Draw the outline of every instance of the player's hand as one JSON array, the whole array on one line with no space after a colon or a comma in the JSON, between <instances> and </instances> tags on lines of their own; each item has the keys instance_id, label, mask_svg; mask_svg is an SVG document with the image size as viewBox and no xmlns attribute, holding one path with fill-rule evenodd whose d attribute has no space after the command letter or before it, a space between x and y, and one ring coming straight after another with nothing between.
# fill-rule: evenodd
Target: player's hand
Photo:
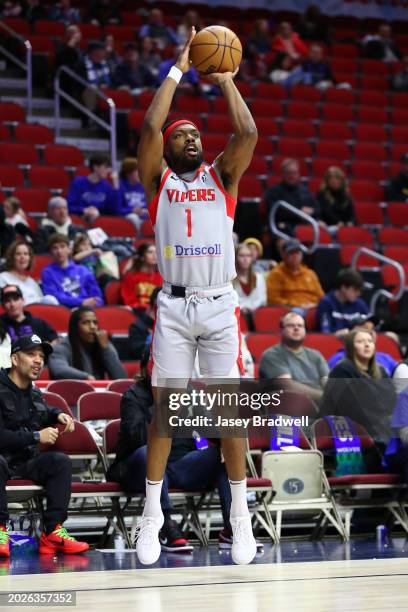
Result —
<instances>
[{"instance_id":1,"label":"player's hand","mask_svg":"<svg viewBox=\"0 0 408 612\"><path fill-rule=\"evenodd\" d=\"M40 430L40 443L47 444L54 444L59 436L59 432L57 428L49 427L44 429Z\"/></svg>"},{"instance_id":2,"label":"player's hand","mask_svg":"<svg viewBox=\"0 0 408 612\"><path fill-rule=\"evenodd\" d=\"M95 334L96 341L98 342L102 349L103 348L107 348L109 344L109 338L107 332L104 330L98 330Z\"/></svg>"},{"instance_id":3,"label":"player's hand","mask_svg":"<svg viewBox=\"0 0 408 612\"><path fill-rule=\"evenodd\" d=\"M58 416L58 422L65 425L65 429L60 433L70 433L74 431L74 421L71 416L68 415L68 414L62 413Z\"/></svg>"},{"instance_id":4,"label":"player's hand","mask_svg":"<svg viewBox=\"0 0 408 612\"><path fill-rule=\"evenodd\" d=\"M190 37L186 42L176 62L175 66L179 69L184 73L190 69L192 65L189 54L190 50L190 46L194 37L196 33L194 25L191 29Z\"/></svg>"},{"instance_id":5,"label":"player's hand","mask_svg":"<svg viewBox=\"0 0 408 612\"><path fill-rule=\"evenodd\" d=\"M216 73L209 74L204 76L205 80L208 81L213 84L219 86L226 82L226 81L233 80L237 74L239 70L238 66L234 72Z\"/></svg>"}]
</instances>

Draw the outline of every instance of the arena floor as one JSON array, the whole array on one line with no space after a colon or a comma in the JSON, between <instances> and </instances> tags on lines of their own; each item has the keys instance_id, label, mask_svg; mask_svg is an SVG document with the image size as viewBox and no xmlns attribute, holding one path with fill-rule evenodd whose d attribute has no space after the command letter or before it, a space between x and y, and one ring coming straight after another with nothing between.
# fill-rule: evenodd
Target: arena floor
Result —
<instances>
[{"instance_id":1,"label":"arena floor","mask_svg":"<svg viewBox=\"0 0 408 612\"><path fill-rule=\"evenodd\" d=\"M29 559L17 558L0 562L0 594L9 591L33 591L37 592L76 591L76 610L131 610L139 612L161 612L181 609L241 612L257 612L275 610L327 612L343 609L355 612L371 611L407 610L408 592L408 542L402 538L394 538L386 544L379 544L373 538L343 543L337 540L327 540L323 542L287 541L278 546L265 545L264 550L250 566L233 566L228 552L219 553L217 546L211 546L207 549L195 548L194 553L189 555L162 554L160 562L150 568L141 568L134 551L120 553L94 550L85 556L33 557ZM28 607L14 606L22 610ZM53 609L69 609L61 606Z\"/></svg>"}]
</instances>

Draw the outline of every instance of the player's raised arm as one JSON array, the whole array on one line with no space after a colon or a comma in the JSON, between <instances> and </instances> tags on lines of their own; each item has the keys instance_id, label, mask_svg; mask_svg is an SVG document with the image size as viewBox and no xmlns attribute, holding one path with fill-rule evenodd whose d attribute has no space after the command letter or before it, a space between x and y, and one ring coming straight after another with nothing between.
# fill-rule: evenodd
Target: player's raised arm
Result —
<instances>
[{"instance_id":1,"label":"player's raised arm","mask_svg":"<svg viewBox=\"0 0 408 612\"><path fill-rule=\"evenodd\" d=\"M238 187L239 180L249 165L251 161L258 137L256 125L250 111L234 83L233 79L237 71L234 73L212 74L205 78L218 85L227 101L230 116L233 128L233 135L229 141L224 151L215 161L215 165L223 181L225 189L235 198L237 197Z\"/></svg>"},{"instance_id":2,"label":"player's raised arm","mask_svg":"<svg viewBox=\"0 0 408 612\"><path fill-rule=\"evenodd\" d=\"M169 74L158 89L146 113L142 127L138 149L138 170L141 182L145 190L148 202L153 198L158 188L163 164L163 139L161 131L168 115L175 91L183 73L187 72L191 66L189 56L190 44L195 35L195 29L193 26L190 36L179 56L176 63L170 70Z\"/></svg>"}]
</instances>

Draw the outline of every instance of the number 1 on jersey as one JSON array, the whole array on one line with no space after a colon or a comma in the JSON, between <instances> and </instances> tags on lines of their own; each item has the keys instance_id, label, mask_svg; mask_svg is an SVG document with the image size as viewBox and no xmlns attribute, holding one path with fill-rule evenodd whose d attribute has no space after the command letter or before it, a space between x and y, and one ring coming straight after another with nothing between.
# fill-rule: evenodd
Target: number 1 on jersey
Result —
<instances>
[{"instance_id":1,"label":"number 1 on jersey","mask_svg":"<svg viewBox=\"0 0 408 612\"><path fill-rule=\"evenodd\" d=\"M187 236L190 238L192 235L192 225L191 210L190 208L186 208L185 211L187 218Z\"/></svg>"}]
</instances>

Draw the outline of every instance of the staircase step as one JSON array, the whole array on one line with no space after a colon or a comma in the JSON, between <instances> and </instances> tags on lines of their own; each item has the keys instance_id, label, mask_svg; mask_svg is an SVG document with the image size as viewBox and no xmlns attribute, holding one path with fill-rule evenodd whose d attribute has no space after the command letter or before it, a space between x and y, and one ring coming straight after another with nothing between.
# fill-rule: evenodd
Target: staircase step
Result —
<instances>
[{"instance_id":1,"label":"staircase step","mask_svg":"<svg viewBox=\"0 0 408 612\"><path fill-rule=\"evenodd\" d=\"M110 150L110 141L108 140L96 138L83 138L69 137L63 136L65 137L60 137L55 141L60 144L73 145L84 151L103 151L105 152Z\"/></svg>"},{"instance_id":2,"label":"staircase step","mask_svg":"<svg viewBox=\"0 0 408 612\"><path fill-rule=\"evenodd\" d=\"M55 120L54 116L46 115L37 115L37 113L33 113L32 117L29 120L29 122L34 123L38 123L47 127L51 128L55 128ZM76 118L64 117L60 117L59 124L62 129L73 130L81 130L81 120Z\"/></svg>"},{"instance_id":3,"label":"staircase step","mask_svg":"<svg viewBox=\"0 0 408 612\"><path fill-rule=\"evenodd\" d=\"M0 71L3 72L7 69L7 64L5 60L0 60Z\"/></svg>"},{"instance_id":4,"label":"staircase step","mask_svg":"<svg viewBox=\"0 0 408 612\"><path fill-rule=\"evenodd\" d=\"M53 100L49 98L37 97L33 97L32 102L32 108L40 109L54 109L54 104ZM4 96L2 94L1 99L2 101L6 101L15 102L23 107L27 107L27 97L11 96L8 95Z\"/></svg>"},{"instance_id":5,"label":"staircase step","mask_svg":"<svg viewBox=\"0 0 408 612\"><path fill-rule=\"evenodd\" d=\"M0 77L0 88L3 92L4 89L26 90L27 86L27 82L25 78L6 77L2 76L4 77Z\"/></svg>"}]
</instances>

